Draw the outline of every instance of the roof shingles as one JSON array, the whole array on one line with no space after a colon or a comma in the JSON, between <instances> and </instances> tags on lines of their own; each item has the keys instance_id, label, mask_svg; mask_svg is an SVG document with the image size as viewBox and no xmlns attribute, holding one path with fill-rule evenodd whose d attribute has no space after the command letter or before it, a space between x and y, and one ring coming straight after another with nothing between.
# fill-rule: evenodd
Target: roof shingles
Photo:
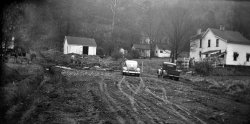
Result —
<instances>
[{"instance_id":1,"label":"roof shingles","mask_svg":"<svg viewBox=\"0 0 250 124\"><path fill-rule=\"evenodd\" d=\"M227 40L228 43L244 44L250 44L250 40L246 39L243 35L236 31L222 30L211 28L210 28L205 32L200 33L202 34L197 34L191 37L190 40L192 41L194 40L203 38L209 30L215 34L213 35L217 35L216 36L225 40Z\"/></svg>"},{"instance_id":2,"label":"roof shingles","mask_svg":"<svg viewBox=\"0 0 250 124\"><path fill-rule=\"evenodd\" d=\"M227 40L228 43L232 43L243 44L250 44L250 40L246 39L243 35L236 31L221 30L217 29L210 28L210 29L214 34L215 35L225 40Z\"/></svg>"},{"instance_id":3,"label":"roof shingles","mask_svg":"<svg viewBox=\"0 0 250 124\"><path fill-rule=\"evenodd\" d=\"M164 44L155 44L157 45L159 49L164 50L170 50L170 47L168 45Z\"/></svg>"},{"instance_id":4,"label":"roof shingles","mask_svg":"<svg viewBox=\"0 0 250 124\"><path fill-rule=\"evenodd\" d=\"M87 46L97 46L95 40L90 38L75 37L70 36L66 36L66 37L68 44L80 45Z\"/></svg>"},{"instance_id":5,"label":"roof shingles","mask_svg":"<svg viewBox=\"0 0 250 124\"><path fill-rule=\"evenodd\" d=\"M150 45L148 44L133 44L133 48L136 49L150 50Z\"/></svg>"}]
</instances>

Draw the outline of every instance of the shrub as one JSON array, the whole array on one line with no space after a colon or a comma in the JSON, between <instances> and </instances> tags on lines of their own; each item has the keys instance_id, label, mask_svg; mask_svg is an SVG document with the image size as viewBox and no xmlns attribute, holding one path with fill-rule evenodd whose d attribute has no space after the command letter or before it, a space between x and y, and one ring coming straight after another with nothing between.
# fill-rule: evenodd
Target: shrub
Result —
<instances>
[{"instance_id":1,"label":"shrub","mask_svg":"<svg viewBox=\"0 0 250 124\"><path fill-rule=\"evenodd\" d=\"M36 59L36 54L32 53L30 56L31 61L34 61L32 60Z\"/></svg>"},{"instance_id":2,"label":"shrub","mask_svg":"<svg viewBox=\"0 0 250 124\"><path fill-rule=\"evenodd\" d=\"M210 75L213 70L212 64L208 61L203 61L198 63L197 62L194 66L194 69L196 73L201 75L206 76Z\"/></svg>"},{"instance_id":3,"label":"shrub","mask_svg":"<svg viewBox=\"0 0 250 124\"><path fill-rule=\"evenodd\" d=\"M140 56L139 51L137 50L131 50L130 55L133 59L138 59Z\"/></svg>"},{"instance_id":4,"label":"shrub","mask_svg":"<svg viewBox=\"0 0 250 124\"><path fill-rule=\"evenodd\" d=\"M47 61L45 62L52 63L53 63L61 65L66 65L70 63L70 57L69 55L65 55L61 52L56 50L54 50L50 49L52 50L42 51L40 53L41 57L45 59Z\"/></svg>"},{"instance_id":5,"label":"shrub","mask_svg":"<svg viewBox=\"0 0 250 124\"><path fill-rule=\"evenodd\" d=\"M98 47L97 50L97 55L102 56L106 55L105 54L104 49L102 47Z\"/></svg>"},{"instance_id":6,"label":"shrub","mask_svg":"<svg viewBox=\"0 0 250 124\"><path fill-rule=\"evenodd\" d=\"M120 52L116 51L114 51L111 55L111 57L115 60L117 60L123 57L123 56Z\"/></svg>"},{"instance_id":7,"label":"shrub","mask_svg":"<svg viewBox=\"0 0 250 124\"><path fill-rule=\"evenodd\" d=\"M234 75L235 71L235 69L223 68L214 68L212 72L212 75L217 76L225 76Z\"/></svg>"},{"instance_id":8,"label":"shrub","mask_svg":"<svg viewBox=\"0 0 250 124\"><path fill-rule=\"evenodd\" d=\"M127 54L126 53L125 58L129 59L133 59L132 55L131 54Z\"/></svg>"}]
</instances>

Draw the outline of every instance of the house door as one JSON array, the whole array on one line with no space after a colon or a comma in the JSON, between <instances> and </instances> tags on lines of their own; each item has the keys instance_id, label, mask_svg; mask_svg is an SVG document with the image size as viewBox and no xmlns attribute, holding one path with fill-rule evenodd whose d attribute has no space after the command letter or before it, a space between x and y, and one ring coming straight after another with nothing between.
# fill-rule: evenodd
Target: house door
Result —
<instances>
[{"instance_id":1,"label":"house door","mask_svg":"<svg viewBox=\"0 0 250 124\"><path fill-rule=\"evenodd\" d=\"M89 55L88 54L89 47L87 46L83 46L83 54Z\"/></svg>"}]
</instances>

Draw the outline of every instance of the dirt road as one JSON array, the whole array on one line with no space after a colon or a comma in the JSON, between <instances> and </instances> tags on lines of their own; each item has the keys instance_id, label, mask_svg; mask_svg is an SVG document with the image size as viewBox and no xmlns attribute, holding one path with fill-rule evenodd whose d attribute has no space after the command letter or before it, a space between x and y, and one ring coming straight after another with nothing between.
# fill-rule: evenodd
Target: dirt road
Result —
<instances>
[{"instance_id":1,"label":"dirt road","mask_svg":"<svg viewBox=\"0 0 250 124\"><path fill-rule=\"evenodd\" d=\"M107 72L84 70L63 70L62 73L66 78L68 82L65 86L64 99L64 103L59 103L65 106L69 107L61 110L64 113L62 118L68 117L65 122L84 123L96 123L100 124L104 123L136 124L165 124L174 123L178 124L193 123L201 124L212 123L247 123L249 112L249 105L235 101L226 95L220 94L212 93L184 80L176 81L165 79L159 79L153 76L131 77L133 76L123 76L118 72ZM79 106L77 107L71 107L73 106Z\"/></svg>"}]
</instances>

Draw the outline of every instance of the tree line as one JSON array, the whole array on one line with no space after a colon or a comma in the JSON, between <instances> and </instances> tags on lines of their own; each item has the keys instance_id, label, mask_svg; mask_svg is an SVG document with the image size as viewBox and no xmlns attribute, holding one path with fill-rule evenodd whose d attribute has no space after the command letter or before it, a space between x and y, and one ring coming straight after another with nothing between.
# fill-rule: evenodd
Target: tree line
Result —
<instances>
[{"instance_id":1,"label":"tree line","mask_svg":"<svg viewBox=\"0 0 250 124\"><path fill-rule=\"evenodd\" d=\"M250 39L250 15L250 3L248 2L203 0L176 0L174 1L164 0L81 0L22 0L22 2L13 2L4 8L2 14L2 31L3 35L2 40L2 48L6 48L14 36L16 45L24 48L27 50L33 49L34 50L53 49L62 50L64 36L72 36L94 38L97 43L97 54L103 54L110 55L115 51L121 47L129 51L133 43L140 43L143 35L149 37L151 46L157 43L167 44L172 52L172 58L176 58L184 51L189 51L189 38L196 33L197 28L201 28L203 31L208 28L217 28L221 25L225 25L226 29L239 31L245 36Z\"/></svg>"}]
</instances>

